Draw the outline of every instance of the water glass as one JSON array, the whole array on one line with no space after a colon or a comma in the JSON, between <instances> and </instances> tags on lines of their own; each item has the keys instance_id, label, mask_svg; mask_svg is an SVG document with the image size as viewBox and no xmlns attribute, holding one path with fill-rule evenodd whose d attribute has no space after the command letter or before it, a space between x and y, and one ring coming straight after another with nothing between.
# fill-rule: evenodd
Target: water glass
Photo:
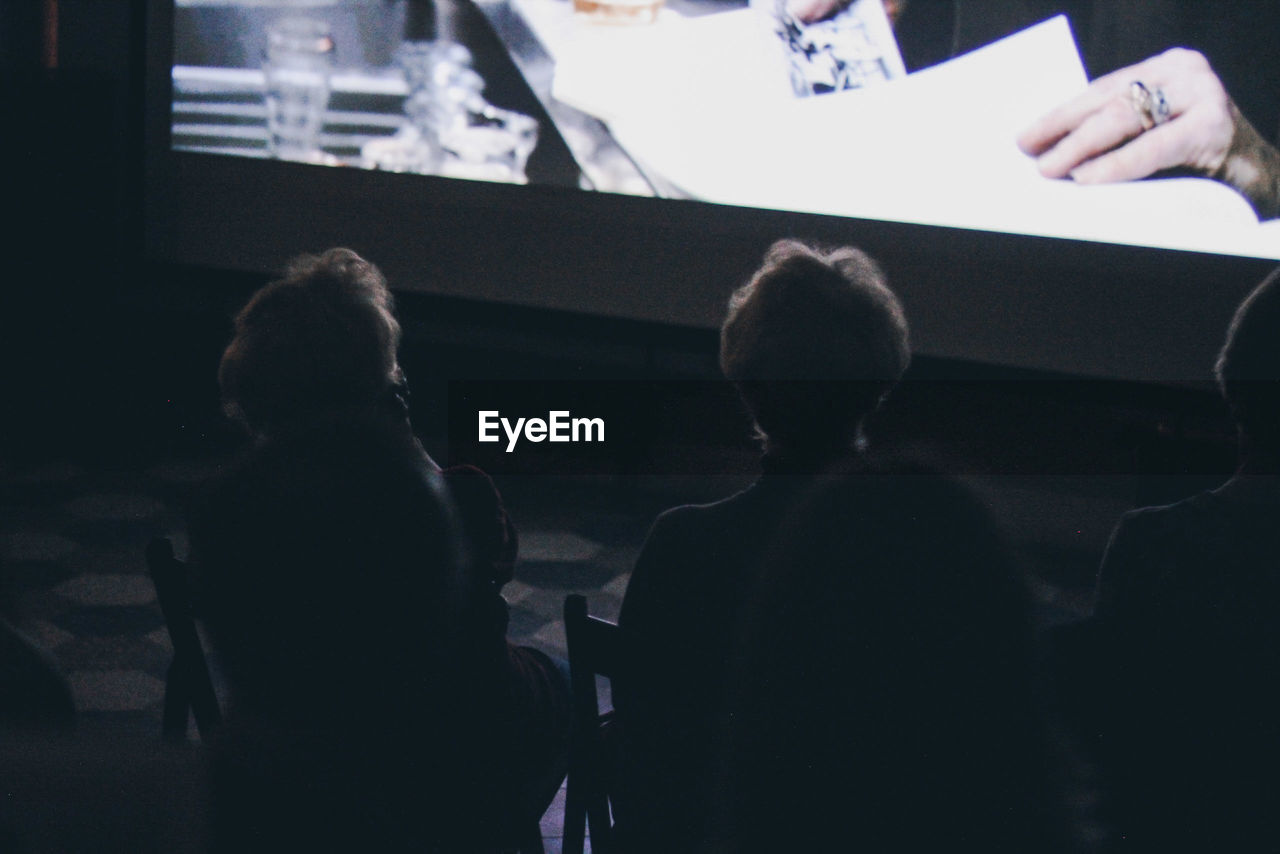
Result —
<instances>
[{"instance_id":1,"label":"water glass","mask_svg":"<svg viewBox=\"0 0 1280 854\"><path fill-rule=\"evenodd\" d=\"M268 149L273 156L284 160L314 161L320 158L320 136L330 95L330 80L333 62L334 44L327 21L310 18L283 18L268 26L264 63L266 116Z\"/></svg>"}]
</instances>

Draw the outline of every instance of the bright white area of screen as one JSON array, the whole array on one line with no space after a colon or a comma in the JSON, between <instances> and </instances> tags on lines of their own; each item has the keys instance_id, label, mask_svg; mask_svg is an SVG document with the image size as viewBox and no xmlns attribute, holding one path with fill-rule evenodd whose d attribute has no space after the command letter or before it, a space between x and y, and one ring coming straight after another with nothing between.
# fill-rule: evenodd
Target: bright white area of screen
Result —
<instances>
[{"instance_id":1,"label":"bright white area of screen","mask_svg":"<svg viewBox=\"0 0 1280 854\"><path fill-rule=\"evenodd\" d=\"M606 121L617 139L648 168L697 199L735 205L1154 247L1280 259L1280 223L1259 225L1248 203L1235 191L1206 179L1169 179L1090 187L1042 178L1013 142L1020 130L1044 112L1081 91L1088 82L1068 24L1061 16L939 66L875 88L802 99L791 98L781 65L770 64L769 32L751 9L690 18L667 14L654 27L603 30L566 17L548 0L516 0L524 15L542 21L539 32L556 56L555 96Z\"/></svg>"},{"instance_id":2,"label":"bright white area of screen","mask_svg":"<svg viewBox=\"0 0 1280 854\"><path fill-rule=\"evenodd\" d=\"M220 68L201 66L179 66L173 66L172 73L175 90L189 92L205 91L220 94L236 91L248 93L260 93L265 85L265 75L261 69L249 68ZM404 75L389 69L386 73L345 72L341 71L331 75L330 86L334 91L366 94L402 96L408 93Z\"/></svg>"},{"instance_id":3,"label":"bright white area of screen","mask_svg":"<svg viewBox=\"0 0 1280 854\"><path fill-rule=\"evenodd\" d=\"M287 6L297 9L303 9L325 7L338 5L342 0L288 0ZM176 6L181 7L197 7L201 6L216 7L229 5L228 0L176 0ZM234 5L239 6L255 7L278 8L282 5L280 0L234 0Z\"/></svg>"},{"instance_id":4,"label":"bright white area of screen","mask_svg":"<svg viewBox=\"0 0 1280 854\"><path fill-rule=\"evenodd\" d=\"M1172 179L1093 187L1042 179L1011 142L1021 126L1086 85L1083 68L1064 18L1057 18L944 65L874 89L799 100L792 98L780 67L761 60L774 46L756 14L746 9L688 18L665 8L653 27L598 27L575 16L561 0L513 0L556 59L555 95L604 120L633 157L693 198L734 205L1280 260L1280 221L1259 225L1242 196L1223 186L1203 179ZM264 82L261 69L173 67L174 93L260 92ZM388 68L378 72L338 71L332 80L333 90L398 96L407 93L403 76ZM175 132L228 137L222 147L192 149L246 155L243 143L261 131L241 127L245 139L237 141L211 116L210 124L175 127ZM209 113L238 109L262 112L259 104L221 105Z\"/></svg>"}]
</instances>

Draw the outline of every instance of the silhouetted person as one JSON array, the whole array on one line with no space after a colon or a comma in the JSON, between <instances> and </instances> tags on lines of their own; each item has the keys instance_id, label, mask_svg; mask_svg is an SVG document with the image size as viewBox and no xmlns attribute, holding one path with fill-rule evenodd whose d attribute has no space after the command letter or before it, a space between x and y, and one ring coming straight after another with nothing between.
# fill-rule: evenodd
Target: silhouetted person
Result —
<instances>
[{"instance_id":1,"label":"silhouetted person","mask_svg":"<svg viewBox=\"0 0 1280 854\"><path fill-rule=\"evenodd\" d=\"M856 451L863 422L903 373L909 361L908 331L901 308L875 261L853 247L821 252L794 241L780 241L769 250L759 271L733 295L721 333L720 361L726 377L736 384L764 443L763 475L747 490L710 505L675 507L658 517L639 556L621 608L620 623L638 653L632 670L614 680L614 698L624 734L616 810L619 834L631 851L692 850L704 836L711 761L724 723L724 681L744 594L751 588L754 565L790 506L819 472Z\"/></svg>"},{"instance_id":2,"label":"silhouetted person","mask_svg":"<svg viewBox=\"0 0 1280 854\"><path fill-rule=\"evenodd\" d=\"M227 409L247 426L255 445L245 458L210 488L191 519L191 540L200 606L231 691L217 767L215 825L221 850L290 850L312 846L368 849L487 850L536 817L555 789L567 722L567 692L558 671L544 655L506 642L507 609L497 591L510 577L510 564L495 562L490 540L505 533L500 501L487 478L467 486L472 506L489 494L489 515L461 525L438 468L413 435L408 418L406 386L395 356L401 333L380 271L348 249L295 260L284 278L257 292L237 318L235 336L224 354L219 376Z\"/></svg>"},{"instance_id":3,"label":"silhouetted person","mask_svg":"<svg viewBox=\"0 0 1280 854\"><path fill-rule=\"evenodd\" d=\"M893 852L959 851L1044 852L1063 840L1050 805L1045 733L1034 686L1030 623L1025 593L990 517L973 495L951 478L901 467L888 474L858 462L823 480L799 503L766 553L761 580L746 612L731 701L731 730L720 775L725 807L717 825L715 851L752 852L827 850Z\"/></svg>"},{"instance_id":4,"label":"silhouetted person","mask_svg":"<svg viewBox=\"0 0 1280 854\"><path fill-rule=\"evenodd\" d=\"M1239 430L1239 469L1224 485L1168 506L1140 509L1125 515L1113 533L1099 572L1097 618L1111 647L1099 677L1112 731L1103 737L1117 802L1119 836L1123 850L1272 850L1280 836L1280 785L1275 780L1280 754L1280 723L1275 699L1280 682L1276 656L1280 648L1280 421L1280 274L1277 270L1252 292L1237 310L1215 368L1221 390Z\"/></svg>"}]
</instances>

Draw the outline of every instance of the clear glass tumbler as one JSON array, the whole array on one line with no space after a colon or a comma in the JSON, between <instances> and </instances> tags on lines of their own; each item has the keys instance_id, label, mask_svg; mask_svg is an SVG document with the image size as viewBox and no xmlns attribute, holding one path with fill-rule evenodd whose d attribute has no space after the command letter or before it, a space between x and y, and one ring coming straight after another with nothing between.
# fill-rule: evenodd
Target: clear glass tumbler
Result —
<instances>
[{"instance_id":1,"label":"clear glass tumbler","mask_svg":"<svg viewBox=\"0 0 1280 854\"><path fill-rule=\"evenodd\" d=\"M269 25L263 67L265 79L264 105L266 109L268 149L273 156L283 160L312 161L320 159L320 137L329 100L334 46L328 23L320 19L291 17L277 20Z\"/></svg>"}]
</instances>

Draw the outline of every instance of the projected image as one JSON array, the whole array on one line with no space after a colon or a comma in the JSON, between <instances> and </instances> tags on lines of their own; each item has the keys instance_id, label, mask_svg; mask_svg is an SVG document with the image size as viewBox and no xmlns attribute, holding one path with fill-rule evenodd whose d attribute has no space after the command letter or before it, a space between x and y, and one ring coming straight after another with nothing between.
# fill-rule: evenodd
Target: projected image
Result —
<instances>
[{"instance_id":1,"label":"projected image","mask_svg":"<svg viewBox=\"0 0 1280 854\"><path fill-rule=\"evenodd\" d=\"M970 46L961 36L961 4L911 0L426 0L176 0L173 145L180 150L520 184L529 183L774 209L1280 259L1280 156L1270 132L1280 126L1280 92L1238 101L1236 80L1185 51L1138 61L1090 84L1073 26L1061 15ZM944 9L954 17L935 27L951 50L926 62L903 62L920 51L908 26Z\"/></svg>"}]
</instances>

